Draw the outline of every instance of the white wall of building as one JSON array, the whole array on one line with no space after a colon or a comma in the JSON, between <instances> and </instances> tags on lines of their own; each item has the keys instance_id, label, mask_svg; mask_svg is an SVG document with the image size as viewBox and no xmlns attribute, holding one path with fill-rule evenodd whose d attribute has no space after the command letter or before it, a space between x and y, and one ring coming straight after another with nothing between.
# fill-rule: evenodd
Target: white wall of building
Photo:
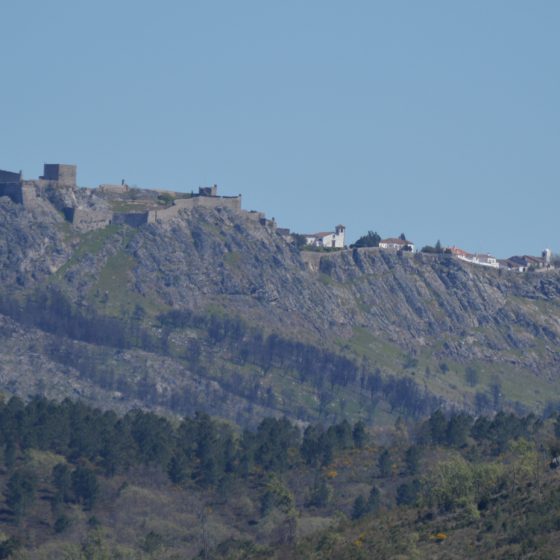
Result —
<instances>
[{"instance_id":1,"label":"white wall of building","mask_svg":"<svg viewBox=\"0 0 560 560\"><path fill-rule=\"evenodd\" d=\"M345 248L345 226L337 226L334 232L330 232L325 234L307 235L306 240L307 244L315 247L334 248Z\"/></svg>"}]
</instances>

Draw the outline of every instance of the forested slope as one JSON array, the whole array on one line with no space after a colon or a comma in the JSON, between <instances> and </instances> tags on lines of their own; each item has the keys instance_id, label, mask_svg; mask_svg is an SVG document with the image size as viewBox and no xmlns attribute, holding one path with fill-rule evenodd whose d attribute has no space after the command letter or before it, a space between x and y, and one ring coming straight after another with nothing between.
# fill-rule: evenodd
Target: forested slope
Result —
<instances>
[{"instance_id":1,"label":"forested slope","mask_svg":"<svg viewBox=\"0 0 560 560\"><path fill-rule=\"evenodd\" d=\"M143 560L151 558L260 559L472 558L554 558L560 537L560 482L556 468L560 446L560 422L556 413L544 420L531 415L522 417L500 413L493 418L436 412L413 428L399 421L394 428L371 431L359 422L353 425L345 421L327 428L316 424L301 428L284 419L265 418L254 430L239 431L202 413L175 422L137 409L121 416L68 400L58 403L35 397L26 404L14 398L0 402L0 558L34 559L68 558L72 560L114 558Z\"/></svg>"}]
</instances>

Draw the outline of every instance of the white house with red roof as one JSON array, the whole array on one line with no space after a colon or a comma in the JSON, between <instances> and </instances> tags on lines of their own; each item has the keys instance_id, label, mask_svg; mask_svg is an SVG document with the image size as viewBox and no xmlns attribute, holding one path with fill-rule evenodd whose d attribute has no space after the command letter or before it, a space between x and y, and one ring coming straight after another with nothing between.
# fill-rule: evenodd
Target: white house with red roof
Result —
<instances>
[{"instance_id":1,"label":"white house with red roof","mask_svg":"<svg viewBox=\"0 0 560 560\"><path fill-rule=\"evenodd\" d=\"M397 238L388 238L380 241L379 244L379 248L387 250L393 250L397 251L400 250L404 250L414 252L415 248L414 243L405 239Z\"/></svg>"},{"instance_id":2,"label":"white house with red roof","mask_svg":"<svg viewBox=\"0 0 560 560\"><path fill-rule=\"evenodd\" d=\"M489 254L473 254L454 246L447 248L451 253L459 259L473 264L494 268L501 268L497 258Z\"/></svg>"},{"instance_id":3,"label":"white house with red roof","mask_svg":"<svg viewBox=\"0 0 560 560\"><path fill-rule=\"evenodd\" d=\"M307 245L325 248L345 248L345 225L337 225L334 232L320 232L312 234L304 234L305 236Z\"/></svg>"}]
</instances>

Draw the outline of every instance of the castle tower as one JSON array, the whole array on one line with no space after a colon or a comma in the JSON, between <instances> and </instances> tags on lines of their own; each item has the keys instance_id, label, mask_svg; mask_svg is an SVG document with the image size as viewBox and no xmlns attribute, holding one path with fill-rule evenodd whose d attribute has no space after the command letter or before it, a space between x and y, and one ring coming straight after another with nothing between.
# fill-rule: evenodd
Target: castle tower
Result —
<instances>
[{"instance_id":1,"label":"castle tower","mask_svg":"<svg viewBox=\"0 0 560 560\"><path fill-rule=\"evenodd\" d=\"M76 165L58 164L44 164L44 174L39 179L54 181L62 185L69 186L76 186L77 169Z\"/></svg>"},{"instance_id":2,"label":"castle tower","mask_svg":"<svg viewBox=\"0 0 560 560\"><path fill-rule=\"evenodd\" d=\"M552 252L551 250L547 248L542 252L542 256L544 260L546 266L548 266L551 264L552 256Z\"/></svg>"},{"instance_id":3,"label":"castle tower","mask_svg":"<svg viewBox=\"0 0 560 560\"><path fill-rule=\"evenodd\" d=\"M345 246L345 229L346 229L344 225L338 225L336 226L335 227L335 239L333 243L333 246L339 248L344 248Z\"/></svg>"},{"instance_id":4,"label":"castle tower","mask_svg":"<svg viewBox=\"0 0 560 560\"><path fill-rule=\"evenodd\" d=\"M218 188L216 184L215 184L210 187L199 187L199 196L203 196L216 197L217 195L217 188Z\"/></svg>"}]
</instances>

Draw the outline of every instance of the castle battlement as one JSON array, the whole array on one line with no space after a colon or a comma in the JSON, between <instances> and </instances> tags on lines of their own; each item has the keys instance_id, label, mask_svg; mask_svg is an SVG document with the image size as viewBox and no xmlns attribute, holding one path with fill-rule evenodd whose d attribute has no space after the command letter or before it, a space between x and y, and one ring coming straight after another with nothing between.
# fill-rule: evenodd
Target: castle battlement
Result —
<instances>
[{"instance_id":1,"label":"castle battlement","mask_svg":"<svg viewBox=\"0 0 560 560\"><path fill-rule=\"evenodd\" d=\"M24 180L22 173L0 170L0 196L7 196L15 203L31 208L41 199L49 202L64 214L66 220L82 230L99 229L111 224L125 224L135 227L160 221L166 221L176 218L182 210L191 210L195 208L226 208L236 212L241 210L241 196L218 196L218 188L215 184L209 187L200 187L197 193L186 194L172 190L131 188L123 181L119 184L104 183L95 189L77 188L77 166L66 164L44 164L43 175L36 179Z\"/></svg>"},{"instance_id":2,"label":"castle battlement","mask_svg":"<svg viewBox=\"0 0 560 560\"><path fill-rule=\"evenodd\" d=\"M56 182L62 185L74 187L77 186L77 165L61 164L44 164L44 169L43 176L39 177L39 179Z\"/></svg>"},{"instance_id":3,"label":"castle battlement","mask_svg":"<svg viewBox=\"0 0 560 560\"><path fill-rule=\"evenodd\" d=\"M8 196L14 203L29 206L41 194L41 190L50 187L55 187L76 188L77 167L75 165L59 164L44 164L44 168L43 175L36 179L24 180L22 172L15 173L10 171L0 170L0 196Z\"/></svg>"}]
</instances>

